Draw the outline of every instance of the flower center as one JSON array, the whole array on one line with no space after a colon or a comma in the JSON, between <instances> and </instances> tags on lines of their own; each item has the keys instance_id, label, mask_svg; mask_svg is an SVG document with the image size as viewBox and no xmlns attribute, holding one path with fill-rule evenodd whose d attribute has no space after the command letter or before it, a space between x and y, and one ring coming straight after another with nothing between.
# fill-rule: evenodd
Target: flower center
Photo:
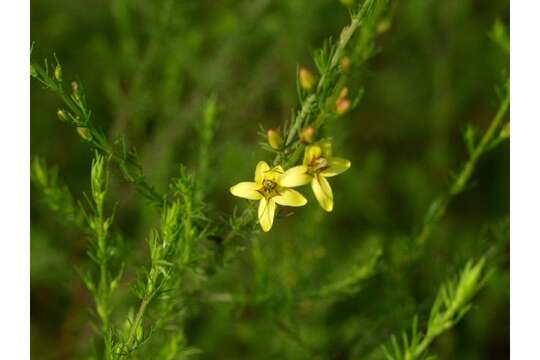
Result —
<instances>
[{"instance_id":1,"label":"flower center","mask_svg":"<svg viewBox=\"0 0 540 360\"><path fill-rule=\"evenodd\" d=\"M274 196L279 195L278 188L278 184L275 182L271 180L265 179L262 184L263 185L261 191L265 197L269 198Z\"/></svg>"},{"instance_id":2,"label":"flower center","mask_svg":"<svg viewBox=\"0 0 540 360\"><path fill-rule=\"evenodd\" d=\"M328 162L326 158L322 157L319 157L312 160L309 165L311 171L315 173L317 173L327 168L328 166Z\"/></svg>"}]
</instances>

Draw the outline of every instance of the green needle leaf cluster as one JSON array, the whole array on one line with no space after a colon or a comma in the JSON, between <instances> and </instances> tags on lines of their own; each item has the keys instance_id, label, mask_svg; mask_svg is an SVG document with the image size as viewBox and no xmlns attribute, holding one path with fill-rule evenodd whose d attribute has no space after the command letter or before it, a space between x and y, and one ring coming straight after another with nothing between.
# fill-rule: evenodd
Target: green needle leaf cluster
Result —
<instances>
[{"instance_id":1,"label":"green needle leaf cluster","mask_svg":"<svg viewBox=\"0 0 540 360\"><path fill-rule=\"evenodd\" d=\"M423 304L417 304L412 293L416 265L440 254L426 254L451 208L452 201L472 186L476 169L487 153L509 139L510 129L507 118L510 102L508 86L501 87L499 108L483 134L470 124L463 133L468 156L446 189L432 201L417 229L411 236L388 218L380 229L348 230L352 222L366 221L354 211L332 224L347 236L341 239L323 224L319 211L306 211L301 219L287 222L290 207L283 208L276 216L284 225L273 238L260 236L256 206L235 207L216 165L223 160L219 141L229 147L230 139L223 139L221 116L233 110L219 91L201 91L205 95L192 100L198 117L188 132L195 143L191 158L180 156L182 164L172 167L167 154L182 152L185 144L164 141L157 155L170 171L162 178L142 169L149 159L140 156L124 137L108 136L107 119L95 118L81 82L66 82L66 73L55 55L53 63L31 61L30 76L61 101L57 116L90 150L93 157L84 202L61 181L58 170L37 156L31 163L32 184L40 195L40 201L64 226L83 235L87 252L77 259L76 269L90 293L93 336L83 347L91 348L90 359L179 359L217 356L204 346L217 343L226 355L229 344L272 358L368 358L372 355L393 360L428 359L430 347L439 336L456 325L472 307L472 299L485 284L493 260L489 256L468 262L459 275L442 284L427 316L422 317ZM306 65L297 67L297 107L269 139L268 131L260 126L261 149L271 154L271 165L288 168L301 162L306 149L315 139L348 136L348 118L363 98L367 61L377 54L376 38L391 26L396 2L388 0L342 1L349 10L349 22L334 39L329 38L313 54L313 74ZM196 30L186 31L186 44L162 44L161 39L175 23L172 9L190 10L191 6L166 0L155 14L157 25L148 35L148 48L137 42L133 14L139 11L128 1L113 1L111 11L120 40L117 78L103 81L128 122L137 122L136 101L142 109L157 98L159 111L181 127L187 123L176 95L184 89L174 80L183 76L183 67L199 62L197 56L163 60L167 79L162 86L152 84L153 68L163 47L202 46ZM269 2L262 1L240 5L251 19L241 26L225 20L215 27L247 29L256 23ZM497 21L490 36L503 52L508 52L508 35L503 23ZM382 351L380 345L388 336L388 329L400 329L415 314L411 333L392 338ZM362 182L369 175L355 169L357 176L345 197L360 196L362 187L376 186ZM506 244L506 227L493 230L500 239L489 250L496 253ZM122 93L123 72L131 72L129 89ZM124 212L124 206L133 199L139 207L134 213ZM233 39L224 46L223 53L233 54L237 45ZM395 260L388 248L395 246L402 251ZM133 196L123 190L126 183L138 192ZM196 83L205 76L201 70L192 81ZM131 60L141 53L140 64ZM479 254L466 252L468 260ZM434 292L430 290L426 307ZM154 97L156 88L163 93ZM218 208L221 200L226 210Z\"/></svg>"},{"instance_id":2,"label":"green needle leaf cluster","mask_svg":"<svg viewBox=\"0 0 540 360\"><path fill-rule=\"evenodd\" d=\"M405 333L402 334L402 341L401 345L396 337L392 335L391 346L383 346L383 350L388 360L406 360L433 359L436 357L427 355L427 351L430 344L440 335L454 326L472 307L471 301L474 296L484 285L489 275L485 273L485 259L482 258L475 262L471 261L467 263L459 276L449 280L442 285L432 306L426 328L423 332L418 329L418 317L414 318L410 336Z\"/></svg>"}]
</instances>

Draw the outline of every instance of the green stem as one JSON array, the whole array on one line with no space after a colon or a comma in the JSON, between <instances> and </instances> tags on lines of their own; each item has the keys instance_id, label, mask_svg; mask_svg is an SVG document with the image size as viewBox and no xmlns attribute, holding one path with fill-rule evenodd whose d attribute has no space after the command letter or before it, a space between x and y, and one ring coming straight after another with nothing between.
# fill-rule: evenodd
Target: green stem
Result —
<instances>
[{"instance_id":1,"label":"green stem","mask_svg":"<svg viewBox=\"0 0 540 360\"><path fill-rule=\"evenodd\" d=\"M133 322L130 328L129 334L126 343L127 350L129 351L136 337L137 330L141 325L145 315L146 310L153 297L155 293L155 288L157 277L157 272L153 267L150 271L148 279L145 293L142 299L138 309L137 313Z\"/></svg>"},{"instance_id":2,"label":"green stem","mask_svg":"<svg viewBox=\"0 0 540 360\"><path fill-rule=\"evenodd\" d=\"M454 306L445 312L444 316L437 321L441 324L446 324L443 326L439 326L434 330L428 327L427 331L425 335L419 345L415 347L413 353L406 353L406 360L410 360L419 359L421 356L427 349L434 340L436 338L455 324L455 321L452 320L459 309L455 306Z\"/></svg>"},{"instance_id":3,"label":"green stem","mask_svg":"<svg viewBox=\"0 0 540 360\"><path fill-rule=\"evenodd\" d=\"M329 65L325 72L322 74L317 87L318 92L325 88L327 82L328 76L332 74L332 70L336 68L339 64L339 62L343 56L344 51L346 47L353 35L359 27L360 21L358 17L354 17L351 22L342 32L338 43Z\"/></svg>"},{"instance_id":4,"label":"green stem","mask_svg":"<svg viewBox=\"0 0 540 360\"><path fill-rule=\"evenodd\" d=\"M128 348L129 349L135 339L136 332L142 321L143 320L146 309L151 300L151 297L145 297L141 302L135 318L130 330L127 342L126 344Z\"/></svg>"},{"instance_id":5,"label":"green stem","mask_svg":"<svg viewBox=\"0 0 540 360\"><path fill-rule=\"evenodd\" d=\"M438 197L432 204L429 209L421 229L416 237L414 242L418 245L424 244L431 235L436 225L442 218L446 211L448 205L455 196L464 191L471 177L480 158L490 149L490 145L495 138L497 129L499 128L509 108L509 95L508 92L500 105L498 110L490 125L484 134L480 142L473 151L468 160L446 193Z\"/></svg>"},{"instance_id":6,"label":"green stem","mask_svg":"<svg viewBox=\"0 0 540 360\"><path fill-rule=\"evenodd\" d=\"M191 198L187 195L184 199L184 214L185 214L183 218L184 232L183 240L181 244L183 245L182 258L182 262L184 266L189 263L191 256L191 248L193 240L192 217L192 205Z\"/></svg>"},{"instance_id":7,"label":"green stem","mask_svg":"<svg viewBox=\"0 0 540 360\"><path fill-rule=\"evenodd\" d=\"M313 93L305 100L302 106L301 110L296 117L295 121L292 125L289 131L287 139L285 145L287 146L290 144L294 137L299 132L303 122L306 120L308 115L311 111L316 101L316 97Z\"/></svg>"},{"instance_id":8,"label":"green stem","mask_svg":"<svg viewBox=\"0 0 540 360\"><path fill-rule=\"evenodd\" d=\"M491 123L488 129L485 133L480 142L470 157L469 161L465 165L460 174L452 186L450 192L452 194L458 194L464 189L472 174L479 159L487 150L490 144L494 139L496 131L499 127L507 112L509 107L509 97L508 93L500 106L498 111Z\"/></svg>"},{"instance_id":9,"label":"green stem","mask_svg":"<svg viewBox=\"0 0 540 360\"><path fill-rule=\"evenodd\" d=\"M103 199L95 198L96 206L96 232L98 248L99 267L100 271L98 290L96 297L96 302L97 312L101 320L102 336L104 344L104 359L111 359L112 353L110 338L110 321L109 317L110 311L110 285L108 279L107 243L107 233L103 212Z\"/></svg>"},{"instance_id":10,"label":"green stem","mask_svg":"<svg viewBox=\"0 0 540 360\"><path fill-rule=\"evenodd\" d=\"M320 78L317 87L317 92L308 96L302 105L301 109L298 113L288 132L285 146L289 146L293 142L295 135L297 136L302 126L307 126L306 122L309 120L309 116L314 113L318 108L319 114L315 114L316 119L320 119L326 110L315 104L325 104L332 95L324 94L321 90L327 86L328 78L339 64L340 61L344 54L345 49L354 34L359 28L362 18L369 9L373 1L371 0L366 2L358 15L352 18L351 22L342 32L335 51L325 71ZM300 157L304 146L299 140L287 149L289 155L281 159L281 153L276 156L275 161L281 160L281 163L287 166L293 165ZM255 213L246 208L238 220L241 226L253 220ZM235 230L231 228L224 237L224 241L228 241L233 238L235 234Z\"/></svg>"},{"instance_id":11,"label":"green stem","mask_svg":"<svg viewBox=\"0 0 540 360\"><path fill-rule=\"evenodd\" d=\"M84 139L90 146L98 150L112 160L122 173L127 181L135 186L138 192L160 208L164 205L165 197L146 181L136 161L130 157L116 152L103 133L97 129L91 121L90 116L90 112L86 109L83 101L79 98L74 99L67 95L61 83L57 83L40 64L31 63L36 72L34 77L58 96L75 116L78 122L70 122L73 127L83 126L88 128L91 135L90 139Z\"/></svg>"}]
</instances>

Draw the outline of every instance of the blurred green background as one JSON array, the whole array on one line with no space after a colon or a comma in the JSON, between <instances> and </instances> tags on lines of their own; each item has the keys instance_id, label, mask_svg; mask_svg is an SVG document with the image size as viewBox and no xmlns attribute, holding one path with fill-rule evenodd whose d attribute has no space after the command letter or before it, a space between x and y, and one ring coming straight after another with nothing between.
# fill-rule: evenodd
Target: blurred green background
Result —
<instances>
[{"instance_id":1,"label":"blurred green background","mask_svg":"<svg viewBox=\"0 0 540 360\"><path fill-rule=\"evenodd\" d=\"M319 209L309 191L304 191L311 203L291 217L279 219L271 232L244 244L247 248L205 285L214 293L271 293L267 301L243 306L187 298L186 342L202 350L202 359L310 359L311 346L325 359L380 358L379 346L407 327L416 313L424 320L439 284L472 257L478 257L496 243L495 271L466 318L432 346L439 359L504 359L509 357L509 261L508 257L509 147L505 142L480 161L472 188L457 198L429 241L426 256L404 271L380 271L357 291L334 300L292 302L296 289L317 287L370 257L379 249L390 256L407 256L403 239L417 230L432 200L448 186L452 170L458 169L468 156L461 136L467 122L485 129L499 106L494 87L504 81L508 59L488 37L496 18L507 24L510 4L506 1L470 0L402 0L395 5L390 28L377 37L378 54L364 67L360 81L366 92L357 109L341 119L332 127L336 154L352 160L352 169L332 181L335 197L334 212L328 215ZM295 79L297 64L315 70L310 54L330 35L336 36L348 20L348 10L337 0L222 0L218 1L120 0L31 0L31 40L35 42L33 56L36 60L56 54L62 63L65 79L76 79L83 85L95 120L113 139L121 134L136 147L149 182L164 190L180 164L196 169L198 155L196 129L200 126L204 101L214 95L218 106L217 127L211 151L209 210L226 215L246 203L229 195L229 185L251 178L255 163L266 154L259 149L258 125L278 127L297 104ZM91 266L86 254L86 234L65 226L41 203L41 194L32 187L31 214L31 350L33 359L85 359L93 332L87 308L93 304L75 269ZM88 190L91 153L71 128L59 122L55 114L61 103L36 82L31 83L31 153L53 163L77 200ZM137 264L145 263L145 238L159 216L113 171L109 205L118 203L115 226L122 233L132 266L126 270L124 293L127 298ZM282 324L292 324L304 340L298 342ZM126 303L118 302L118 317L125 316ZM254 270L257 253L263 257Z\"/></svg>"}]
</instances>

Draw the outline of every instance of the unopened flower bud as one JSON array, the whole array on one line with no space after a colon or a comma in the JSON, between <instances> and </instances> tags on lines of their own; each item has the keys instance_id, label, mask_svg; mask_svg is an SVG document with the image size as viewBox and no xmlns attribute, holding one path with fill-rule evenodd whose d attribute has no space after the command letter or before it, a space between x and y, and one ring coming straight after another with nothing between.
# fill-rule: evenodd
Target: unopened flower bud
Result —
<instances>
[{"instance_id":1,"label":"unopened flower bud","mask_svg":"<svg viewBox=\"0 0 540 360\"><path fill-rule=\"evenodd\" d=\"M54 72L54 76L57 81L62 81L62 69L60 65L56 65Z\"/></svg>"},{"instance_id":2,"label":"unopened flower bud","mask_svg":"<svg viewBox=\"0 0 540 360\"><path fill-rule=\"evenodd\" d=\"M350 68L352 64L352 60L347 55L340 60L340 66L343 72L344 71L348 71Z\"/></svg>"},{"instance_id":3,"label":"unopened flower bud","mask_svg":"<svg viewBox=\"0 0 540 360\"><path fill-rule=\"evenodd\" d=\"M340 91L339 98L340 99L345 99L348 95L349 92L347 87L345 87Z\"/></svg>"},{"instance_id":4,"label":"unopened flower bud","mask_svg":"<svg viewBox=\"0 0 540 360\"><path fill-rule=\"evenodd\" d=\"M377 28L377 32L381 34L386 32L390 29L391 25L391 23L389 19L384 19L378 23Z\"/></svg>"},{"instance_id":5,"label":"unopened flower bud","mask_svg":"<svg viewBox=\"0 0 540 360\"><path fill-rule=\"evenodd\" d=\"M268 142L272 148L277 150L281 148L283 144L283 139L279 131L272 129L268 129L267 134L267 135Z\"/></svg>"},{"instance_id":6,"label":"unopened flower bud","mask_svg":"<svg viewBox=\"0 0 540 360\"><path fill-rule=\"evenodd\" d=\"M87 141L90 141L92 137L89 129L85 127L77 127L77 132L81 138Z\"/></svg>"},{"instance_id":7,"label":"unopened flower bud","mask_svg":"<svg viewBox=\"0 0 540 360\"><path fill-rule=\"evenodd\" d=\"M299 72L299 76L300 84L303 89L308 92L312 91L315 85L315 78L313 74L308 70L304 68L300 68Z\"/></svg>"},{"instance_id":8,"label":"unopened flower bud","mask_svg":"<svg viewBox=\"0 0 540 360\"><path fill-rule=\"evenodd\" d=\"M79 90L79 87L77 82L73 81L71 84L73 94L77 94Z\"/></svg>"},{"instance_id":9,"label":"unopened flower bud","mask_svg":"<svg viewBox=\"0 0 540 360\"><path fill-rule=\"evenodd\" d=\"M65 111L61 109L57 111L57 115L60 120L64 121L68 121L68 117Z\"/></svg>"},{"instance_id":10,"label":"unopened flower bud","mask_svg":"<svg viewBox=\"0 0 540 360\"><path fill-rule=\"evenodd\" d=\"M350 109L351 103L349 99L343 98L341 98L336 101L336 111L339 115L343 115L345 113Z\"/></svg>"},{"instance_id":11,"label":"unopened flower bud","mask_svg":"<svg viewBox=\"0 0 540 360\"><path fill-rule=\"evenodd\" d=\"M309 127L304 128L300 134L300 139L302 143L307 144L311 143L314 141L315 137L315 130L313 127L309 126Z\"/></svg>"}]
</instances>

